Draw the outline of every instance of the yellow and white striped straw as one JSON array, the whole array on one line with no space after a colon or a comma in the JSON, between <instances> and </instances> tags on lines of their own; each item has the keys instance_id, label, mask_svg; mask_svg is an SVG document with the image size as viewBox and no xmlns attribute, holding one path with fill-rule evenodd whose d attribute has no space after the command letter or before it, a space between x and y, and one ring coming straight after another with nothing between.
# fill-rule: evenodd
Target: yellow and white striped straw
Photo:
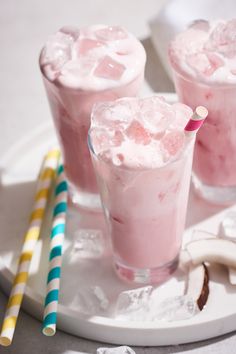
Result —
<instances>
[{"instance_id":1,"label":"yellow and white striped straw","mask_svg":"<svg viewBox=\"0 0 236 354\"><path fill-rule=\"evenodd\" d=\"M39 237L47 203L50 195L50 190L55 178L60 155L60 151L57 149L52 149L47 154L44 159L37 182L37 187L32 212L29 221L28 229L25 235L23 245L20 256L17 271L13 283L6 310L1 332L0 337L0 344L4 346L9 346L12 342L17 320L26 286L32 257Z\"/></svg>"}]
</instances>

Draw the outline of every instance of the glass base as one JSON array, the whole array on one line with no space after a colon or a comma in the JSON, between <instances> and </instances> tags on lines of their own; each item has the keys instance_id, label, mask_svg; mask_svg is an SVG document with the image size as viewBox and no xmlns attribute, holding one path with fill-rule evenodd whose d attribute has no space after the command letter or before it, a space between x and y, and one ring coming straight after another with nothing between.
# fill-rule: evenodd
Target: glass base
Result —
<instances>
[{"instance_id":1,"label":"glass base","mask_svg":"<svg viewBox=\"0 0 236 354\"><path fill-rule=\"evenodd\" d=\"M81 191L76 188L69 182L68 181L69 191L69 197L72 203L73 204L81 208L86 209L97 212L101 212L102 211L102 207L100 198L99 194L89 193Z\"/></svg>"},{"instance_id":2,"label":"glass base","mask_svg":"<svg viewBox=\"0 0 236 354\"><path fill-rule=\"evenodd\" d=\"M121 279L130 282L140 284L158 284L162 283L170 278L171 274L177 269L179 257L177 256L173 261L166 264L160 267L144 269L132 268L115 261L114 265L116 272Z\"/></svg>"},{"instance_id":3,"label":"glass base","mask_svg":"<svg viewBox=\"0 0 236 354\"><path fill-rule=\"evenodd\" d=\"M196 175L193 175L192 180L196 194L202 198L213 204L227 206L234 204L236 201L236 186L224 187L219 187L207 185L201 182Z\"/></svg>"}]
</instances>

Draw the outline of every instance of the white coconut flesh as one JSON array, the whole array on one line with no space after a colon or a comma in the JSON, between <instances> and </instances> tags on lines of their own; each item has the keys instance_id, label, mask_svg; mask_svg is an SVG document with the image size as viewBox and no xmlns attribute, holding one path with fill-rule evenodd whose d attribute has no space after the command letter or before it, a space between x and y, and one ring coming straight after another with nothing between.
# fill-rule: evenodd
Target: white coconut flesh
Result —
<instances>
[{"instance_id":1,"label":"white coconut flesh","mask_svg":"<svg viewBox=\"0 0 236 354\"><path fill-rule=\"evenodd\" d=\"M207 267L203 263L201 264L193 265L192 260L190 254L186 250L182 250L180 254L179 261L179 266L187 275L187 280L186 284L185 295L187 295L195 301L199 309L202 310L206 303L208 298L209 292L209 277Z\"/></svg>"},{"instance_id":2,"label":"white coconut flesh","mask_svg":"<svg viewBox=\"0 0 236 354\"><path fill-rule=\"evenodd\" d=\"M225 230L223 223L223 221L220 226L220 230L218 235L213 234L202 230L194 230L193 236L194 240L190 242L197 241L204 239L221 239L230 241L236 243L236 233L229 236L229 235ZM236 285L236 269L228 266L226 265L228 269L229 277L229 281L232 285ZM234 234L234 238L233 236Z\"/></svg>"},{"instance_id":3,"label":"white coconut flesh","mask_svg":"<svg viewBox=\"0 0 236 354\"><path fill-rule=\"evenodd\" d=\"M222 264L228 267L232 267L232 268L236 269L236 243L229 240L217 238L215 239L203 239L191 242L187 244L185 248L189 255L193 264L196 265L200 264L204 262L213 262Z\"/></svg>"}]
</instances>

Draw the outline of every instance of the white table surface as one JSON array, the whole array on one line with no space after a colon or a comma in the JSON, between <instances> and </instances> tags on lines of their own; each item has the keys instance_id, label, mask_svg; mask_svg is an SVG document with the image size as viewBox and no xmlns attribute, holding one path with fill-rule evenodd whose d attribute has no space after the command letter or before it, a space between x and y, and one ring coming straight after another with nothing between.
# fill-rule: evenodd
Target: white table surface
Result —
<instances>
[{"instance_id":1,"label":"white table surface","mask_svg":"<svg viewBox=\"0 0 236 354\"><path fill-rule=\"evenodd\" d=\"M169 92L173 91L173 86L163 70L150 42L148 21L157 14L164 0L49 0L0 0L0 76L1 80L0 93L0 114L1 124L0 157L5 153L14 142L25 136L42 122L51 119L38 67L38 54L48 34L52 33L64 24L76 24L80 26L95 23L121 24L142 40L148 54L146 77L151 87L156 91ZM103 344L71 336L60 331L52 338L47 338L41 334L41 323L22 311L19 318L13 344L7 348L0 348L0 353L33 354L41 353L48 354L59 354L94 353L99 346L107 346ZM215 339L192 344L167 347L156 347L134 348L137 354L166 353L209 353L235 353L236 341L236 334L232 333ZM5 295L0 292L0 324L2 321L7 299Z\"/></svg>"}]
</instances>

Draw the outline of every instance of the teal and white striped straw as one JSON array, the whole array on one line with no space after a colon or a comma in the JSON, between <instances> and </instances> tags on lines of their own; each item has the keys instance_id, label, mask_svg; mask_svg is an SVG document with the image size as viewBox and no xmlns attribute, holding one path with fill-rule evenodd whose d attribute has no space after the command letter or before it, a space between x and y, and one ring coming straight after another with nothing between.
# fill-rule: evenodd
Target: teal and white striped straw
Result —
<instances>
[{"instance_id":1,"label":"teal and white striped straw","mask_svg":"<svg viewBox=\"0 0 236 354\"><path fill-rule=\"evenodd\" d=\"M57 311L58 305L60 282L62 260L63 246L66 218L68 194L68 188L64 172L63 164L60 164L58 168L56 180L55 193L55 198L54 205L52 226L50 238L49 270L48 274L47 283L47 291L45 301L43 321L43 333L47 336L53 336L56 332Z\"/></svg>"}]
</instances>

